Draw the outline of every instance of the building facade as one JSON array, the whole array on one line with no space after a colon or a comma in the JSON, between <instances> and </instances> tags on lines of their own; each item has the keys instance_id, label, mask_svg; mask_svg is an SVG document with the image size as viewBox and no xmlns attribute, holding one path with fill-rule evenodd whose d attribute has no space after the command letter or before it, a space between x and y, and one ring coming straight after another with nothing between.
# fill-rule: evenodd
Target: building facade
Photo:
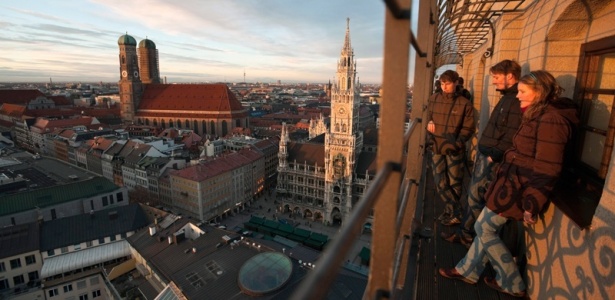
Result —
<instances>
[{"instance_id":1,"label":"building facade","mask_svg":"<svg viewBox=\"0 0 615 300\"><path fill-rule=\"evenodd\" d=\"M346 35L337 66L336 79L331 88L331 114L328 128L323 127L324 122L322 118L310 127L320 132L325 131L322 135L311 134L311 140L303 143L291 142L286 124L283 125L278 156L279 160L278 171L278 194L282 199L284 210L301 216L331 224L339 224L350 215L353 206L359 199L375 172L375 153L363 152L363 131L360 127L360 102L355 59L350 37L349 20L347 20Z\"/></svg>"}]
</instances>

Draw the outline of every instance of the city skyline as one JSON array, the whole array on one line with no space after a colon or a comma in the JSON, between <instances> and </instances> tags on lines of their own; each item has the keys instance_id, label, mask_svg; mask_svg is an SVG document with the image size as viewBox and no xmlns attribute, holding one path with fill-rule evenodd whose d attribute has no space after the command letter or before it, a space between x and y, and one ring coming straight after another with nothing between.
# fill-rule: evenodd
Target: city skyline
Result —
<instances>
[{"instance_id":1,"label":"city skyline","mask_svg":"<svg viewBox=\"0 0 615 300\"><path fill-rule=\"evenodd\" d=\"M82 3L75 1L60 1L49 3L41 1L27 1L1 5L0 39L3 45L0 49L0 82L43 82L47 81L112 82L119 80L118 38L127 32L139 42L146 37L154 42L159 52L161 77L169 82L237 82L245 80L249 82L326 82L334 79L336 62L339 56L346 29L346 18L350 18L350 29L359 78L362 83L381 83L385 2L372 0L326 2L322 1L301 2L269 1L260 2L216 1L202 5L195 1L184 1L180 3L169 3L159 0L130 2L94 0Z\"/></svg>"}]
</instances>

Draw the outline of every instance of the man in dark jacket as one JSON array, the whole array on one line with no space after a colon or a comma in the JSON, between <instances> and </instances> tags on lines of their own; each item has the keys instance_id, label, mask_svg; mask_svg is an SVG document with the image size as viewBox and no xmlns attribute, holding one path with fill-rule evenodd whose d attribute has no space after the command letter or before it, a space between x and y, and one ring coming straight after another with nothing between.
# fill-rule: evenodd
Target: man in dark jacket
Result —
<instances>
[{"instance_id":1,"label":"man in dark jacket","mask_svg":"<svg viewBox=\"0 0 615 300\"><path fill-rule=\"evenodd\" d=\"M440 77L442 92L432 95L429 100L427 112L427 118L428 122L427 129L433 142L432 169L437 192L445 203L445 210L438 218L444 226L460 224L461 214L460 196L463 179L463 170L465 155L465 144L475 131L474 120L474 110L469 100L455 92L455 89L459 75L455 71L447 70Z\"/></svg>"},{"instance_id":2,"label":"man in dark jacket","mask_svg":"<svg viewBox=\"0 0 615 300\"><path fill-rule=\"evenodd\" d=\"M461 243L467 247L471 244L473 238L475 221L485 205L484 194L493 179L494 171L502 160L504 152L512 146L512 139L520 124L522 115L517 97L517 84L520 77L521 67L517 62L510 60L504 60L489 68L492 76L492 83L502 95L495 107L480 137L468 194L468 203L459 230L452 233L442 232L441 237L450 242Z\"/></svg>"}]
</instances>

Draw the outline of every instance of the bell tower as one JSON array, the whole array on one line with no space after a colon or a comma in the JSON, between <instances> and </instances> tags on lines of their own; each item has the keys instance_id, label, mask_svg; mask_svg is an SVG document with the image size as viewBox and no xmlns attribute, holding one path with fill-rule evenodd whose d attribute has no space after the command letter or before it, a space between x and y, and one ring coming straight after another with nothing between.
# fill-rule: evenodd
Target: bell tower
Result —
<instances>
[{"instance_id":1,"label":"bell tower","mask_svg":"<svg viewBox=\"0 0 615 300\"><path fill-rule=\"evenodd\" d=\"M359 128L359 93L356 80L356 63L350 39L349 19L347 19L345 39L337 65L336 78L331 88L331 111L330 126L325 135L325 201L326 213L325 220L331 222L340 221L348 217L352 208L352 188L355 166L363 145L363 136Z\"/></svg>"},{"instance_id":2,"label":"bell tower","mask_svg":"<svg viewBox=\"0 0 615 300\"><path fill-rule=\"evenodd\" d=\"M132 36L125 34L118 39L120 68L119 90L121 107L121 114L122 120L126 123L133 123L135 120L135 116L142 94L142 84L139 71L137 51L136 47L137 45L136 41Z\"/></svg>"}]
</instances>

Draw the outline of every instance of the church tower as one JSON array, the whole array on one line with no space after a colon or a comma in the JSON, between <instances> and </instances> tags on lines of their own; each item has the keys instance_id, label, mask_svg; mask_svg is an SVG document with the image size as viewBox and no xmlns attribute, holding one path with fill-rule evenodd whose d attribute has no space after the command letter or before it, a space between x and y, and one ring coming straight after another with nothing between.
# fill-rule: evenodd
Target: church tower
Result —
<instances>
[{"instance_id":1,"label":"church tower","mask_svg":"<svg viewBox=\"0 0 615 300\"><path fill-rule=\"evenodd\" d=\"M325 135L325 197L324 201L326 211L325 220L332 223L340 222L349 216L352 208L352 196L353 176L357 160L363 145L363 135L359 128L359 108L360 102L356 79L356 63L350 39L349 18L347 24L345 39L337 65L336 78L331 89L331 112L330 125Z\"/></svg>"},{"instance_id":2,"label":"church tower","mask_svg":"<svg viewBox=\"0 0 615 300\"><path fill-rule=\"evenodd\" d=\"M139 71L137 51L136 47L137 45L136 41L132 36L125 34L118 39L120 67L120 74L119 89L121 108L121 116L123 121L127 123L132 123L135 119L136 110L138 107L142 94L142 84Z\"/></svg>"},{"instance_id":3,"label":"church tower","mask_svg":"<svg viewBox=\"0 0 615 300\"><path fill-rule=\"evenodd\" d=\"M158 51L154 42L146 38L139 43L138 49L140 77L143 84L156 83L161 83L159 69L159 60Z\"/></svg>"}]
</instances>

